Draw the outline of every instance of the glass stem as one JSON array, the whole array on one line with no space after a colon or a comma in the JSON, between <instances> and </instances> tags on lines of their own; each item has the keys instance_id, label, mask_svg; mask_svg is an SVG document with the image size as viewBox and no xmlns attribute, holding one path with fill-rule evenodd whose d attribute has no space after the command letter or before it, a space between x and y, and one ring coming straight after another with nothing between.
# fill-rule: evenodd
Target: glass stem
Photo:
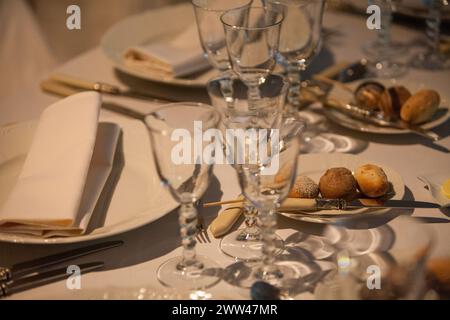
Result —
<instances>
[{"instance_id":1,"label":"glass stem","mask_svg":"<svg viewBox=\"0 0 450 320\"><path fill-rule=\"evenodd\" d=\"M266 208L260 210L261 231L262 245L262 273L261 277L264 279L269 280L272 278L278 278L282 277L278 269L274 264L276 253L276 247L275 243L276 239L275 231L277 224L276 213L274 208Z\"/></svg>"},{"instance_id":2,"label":"glass stem","mask_svg":"<svg viewBox=\"0 0 450 320\"><path fill-rule=\"evenodd\" d=\"M183 251L183 259L181 263L178 267L179 269L183 269L197 264L195 248L196 242L195 237L197 233L197 210L192 202L183 202L179 210L179 214L180 234L182 243Z\"/></svg>"},{"instance_id":3,"label":"glass stem","mask_svg":"<svg viewBox=\"0 0 450 320\"><path fill-rule=\"evenodd\" d=\"M256 208L248 201L246 199L244 206L245 228L242 233L242 234L245 238L245 240L256 240L260 239L260 229L257 224L257 218L258 212Z\"/></svg>"},{"instance_id":4,"label":"glass stem","mask_svg":"<svg viewBox=\"0 0 450 320\"><path fill-rule=\"evenodd\" d=\"M440 8L441 4L441 0L432 0L430 4L428 16L426 20L426 32L427 42L431 52L435 53L439 53L440 35L441 13Z\"/></svg>"},{"instance_id":5,"label":"glass stem","mask_svg":"<svg viewBox=\"0 0 450 320\"><path fill-rule=\"evenodd\" d=\"M392 20L392 4L391 0L382 0L381 7L381 27L378 33L378 43L380 44L381 48L379 60L383 60L387 57L391 41L390 28Z\"/></svg>"},{"instance_id":6,"label":"glass stem","mask_svg":"<svg viewBox=\"0 0 450 320\"><path fill-rule=\"evenodd\" d=\"M289 104L287 106L287 110L288 114L295 113L301 105L300 100L301 77L301 73L305 68L304 64L289 64L287 67L287 75L289 83L288 100Z\"/></svg>"},{"instance_id":7,"label":"glass stem","mask_svg":"<svg viewBox=\"0 0 450 320\"><path fill-rule=\"evenodd\" d=\"M249 110L253 110L257 108L258 101L261 99L259 88L259 86L257 83L253 83L248 85L248 96Z\"/></svg>"}]
</instances>

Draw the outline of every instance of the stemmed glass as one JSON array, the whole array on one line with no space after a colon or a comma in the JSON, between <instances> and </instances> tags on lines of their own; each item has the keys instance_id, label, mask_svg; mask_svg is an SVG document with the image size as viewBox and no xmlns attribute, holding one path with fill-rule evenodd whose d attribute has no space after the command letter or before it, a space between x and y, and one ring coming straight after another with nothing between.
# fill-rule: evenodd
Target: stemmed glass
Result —
<instances>
[{"instance_id":1,"label":"stemmed glass","mask_svg":"<svg viewBox=\"0 0 450 320\"><path fill-rule=\"evenodd\" d=\"M249 161L235 165L241 189L244 195L258 210L261 223L262 251L262 257L260 262L245 265L251 270L246 270L240 273L238 284L243 287L249 287L257 280L263 280L282 289L289 280L300 277L300 271L286 261L276 262L276 255L277 249L275 245L276 238L275 231L277 223L276 211L280 204L287 196L296 175L298 157L301 143L300 134L304 126L303 122L298 118L290 117L282 119L277 126L274 126L264 138L259 140L259 143L263 142L267 143L266 147L258 147L258 161L254 164ZM242 276L247 272L247 277Z\"/></svg>"},{"instance_id":2,"label":"stemmed glass","mask_svg":"<svg viewBox=\"0 0 450 320\"><path fill-rule=\"evenodd\" d=\"M378 38L373 46L369 45L362 48L370 56L368 66L370 72L374 74L374 76L382 78L393 78L401 76L407 72L407 67L403 64L399 62L394 62L392 58L397 50L395 50L395 46L392 45L391 41L390 32L394 2L394 0L369 0L369 5L375 4L380 8L381 14L381 24L377 34Z\"/></svg>"},{"instance_id":3,"label":"stemmed glass","mask_svg":"<svg viewBox=\"0 0 450 320\"><path fill-rule=\"evenodd\" d=\"M173 258L165 262L159 267L157 274L159 281L166 286L182 289L199 289L211 286L219 281L218 266L213 261L206 257L196 255L195 247L196 243L195 237L197 232L197 213L194 203L199 200L207 189L212 171L212 164L211 159L205 159L201 141L199 146L198 141L192 142L198 137L203 138L203 134L209 130L217 127L221 116L210 106L198 103L183 103L165 105L150 114L144 119L151 138L153 156L157 172L161 181L168 189L175 200L180 203L179 215L180 231L183 252L182 256Z\"/></svg>"},{"instance_id":4,"label":"stemmed glass","mask_svg":"<svg viewBox=\"0 0 450 320\"><path fill-rule=\"evenodd\" d=\"M429 8L428 16L426 20L426 25L427 51L419 54L413 59L413 64L415 67L434 70L442 70L450 67L450 59L439 51L440 41L440 29L442 12L444 5L449 5L447 0L430 0L425 2Z\"/></svg>"},{"instance_id":5,"label":"stemmed glass","mask_svg":"<svg viewBox=\"0 0 450 320\"><path fill-rule=\"evenodd\" d=\"M248 87L248 95L249 105L255 109L260 98L259 87L274 68L276 64L276 54L278 49L280 30L281 24L283 20L283 16L281 12L262 7L244 7L227 11L220 17L224 27L227 48L233 70Z\"/></svg>"},{"instance_id":6,"label":"stemmed glass","mask_svg":"<svg viewBox=\"0 0 450 320\"><path fill-rule=\"evenodd\" d=\"M321 36L322 20L325 3L325 0L265 0L266 5L269 9L283 12L284 18L281 29L279 52L288 75L290 86L288 97L289 107L288 111L292 113L301 106L300 96L301 74L307 67L315 55L320 51L321 43Z\"/></svg>"},{"instance_id":7,"label":"stemmed glass","mask_svg":"<svg viewBox=\"0 0 450 320\"><path fill-rule=\"evenodd\" d=\"M247 95L248 89L242 81L238 78L228 79L226 75L220 76L209 81L207 85L207 90L213 105L220 112L222 120L220 127L225 137L228 130L233 130L245 132L249 129L256 128L269 128L278 126L278 122L282 113L288 86L287 80L282 75L272 74L267 77L265 82L259 86L261 98L258 109L253 110L249 110ZM244 227L228 234L221 239L220 246L222 252L236 259L243 261L255 261L261 259L261 249L262 245L260 228L257 223L257 211L247 199L242 209L245 217ZM233 89L229 100L225 99L223 87L224 82L230 82ZM284 247L283 241L280 237L276 236L274 243L277 253L281 253ZM229 145L227 140L224 145L224 151L227 155L226 149ZM235 165L235 161L229 161L230 164ZM260 121L254 121L255 117Z\"/></svg>"},{"instance_id":8,"label":"stemmed glass","mask_svg":"<svg viewBox=\"0 0 450 320\"><path fill-rule=\"evenodd\" d=\"M236 8L241 8L250 6L253 0L192 0L201 44L205 53L206 54L211 65L222 73L227 71L231 68L226 47L224 29L220 19L221 16L225 11Z\"/></svg>"}]
</instances>

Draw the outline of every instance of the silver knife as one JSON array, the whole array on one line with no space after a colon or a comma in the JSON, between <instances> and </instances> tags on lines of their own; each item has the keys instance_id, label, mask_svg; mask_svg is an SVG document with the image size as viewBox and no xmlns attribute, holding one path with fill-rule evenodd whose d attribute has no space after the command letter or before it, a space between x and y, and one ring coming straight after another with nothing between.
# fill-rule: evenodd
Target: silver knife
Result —
<instances>
[{"instance_id":1,"label":"silver knife","mask_svg":"<svg viewBox=\"0 0 450 320\"><path fill-rule=\"evenodd\" d=\"M328 210L343 210L364 208L385 209L404 209L427 208L433 208L437 209L442 207L433 203L419 201L399 200L360 199L349 201L342 199L325 199L321 198L311 199L300 199L290 198L284 201L278 211L286 212L305 211Z\"/></svg>"},{"instance_id":2,"label":"silver knife","mask_svg":"<svg viewBox=\"0 0 450 320\"><path fill-rule=\"evenodd\" d=\"M29 289L40 286L57 281L67 278L70 274L67 273L67 267L63 267L58 269L35 274L27 277L16 280L11 280L7 282L0 283L0 298L9 295ZM79 265L81 275L85 274L92 271L100 269L104 266L104 262L92 262Z\"/></svg>"},{"instance_id":3,"label":"silver knife","mask_svg":"<svg viewBox=\"0 0 450 320\"><path fill-rule=\"evenodd\" d=\"M52 255L47 256L29 261L15 264L10 268L0 268L0 283L12 280L15 281L19 279L30 275L40 271L45 268L49 268L58 264L76 259L85 256L98 252L117 247L122 245L124 241L111 241L107 242L96 244L90 246L78 248L76 249Z\"/></svg>"}]
</instances>

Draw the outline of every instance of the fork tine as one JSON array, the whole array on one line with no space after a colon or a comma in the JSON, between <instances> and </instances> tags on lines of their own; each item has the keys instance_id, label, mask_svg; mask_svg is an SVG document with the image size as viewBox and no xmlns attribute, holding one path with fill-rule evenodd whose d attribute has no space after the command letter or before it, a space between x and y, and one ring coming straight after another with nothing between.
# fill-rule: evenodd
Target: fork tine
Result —
<instances>
[{"instance_id":1,"label":"fork tine","mask_svg":"<svg viewBox=\"0 0 450 320\"><path fill-rule=\"evenodd\" d=\"M202 232L203 228L202 223L202 221L199 215L197 218L197 224L196 228L197 228L196 236L196 240L200 243L204 243L205 240L204 240Z\"/></svg>"}]
</instances>

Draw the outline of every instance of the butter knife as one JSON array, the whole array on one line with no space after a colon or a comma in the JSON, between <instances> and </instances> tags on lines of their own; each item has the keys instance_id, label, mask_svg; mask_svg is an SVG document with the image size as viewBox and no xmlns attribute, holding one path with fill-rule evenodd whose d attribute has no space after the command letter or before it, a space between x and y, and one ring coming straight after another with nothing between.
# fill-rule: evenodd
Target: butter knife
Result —
<instances>
[{"instance_id":1,"label":"butter knife","mask_svg":"<svg viewBox=\"0 0 450 320\"><path fill-rule=\"evenodd\" d=\"M383 201L376 199L357 199L349 201L342 199L325 199L321 198L311 199L300 199L290 198L284 201L278 211L286 212L305 211L330 210L342 210L366 208L381 209L394 209L392 208L401 209L430 208L434 208L437 209L441 206L433 203L419 201L399 200L383 200Z\"/></svg>"}]
</instances>

